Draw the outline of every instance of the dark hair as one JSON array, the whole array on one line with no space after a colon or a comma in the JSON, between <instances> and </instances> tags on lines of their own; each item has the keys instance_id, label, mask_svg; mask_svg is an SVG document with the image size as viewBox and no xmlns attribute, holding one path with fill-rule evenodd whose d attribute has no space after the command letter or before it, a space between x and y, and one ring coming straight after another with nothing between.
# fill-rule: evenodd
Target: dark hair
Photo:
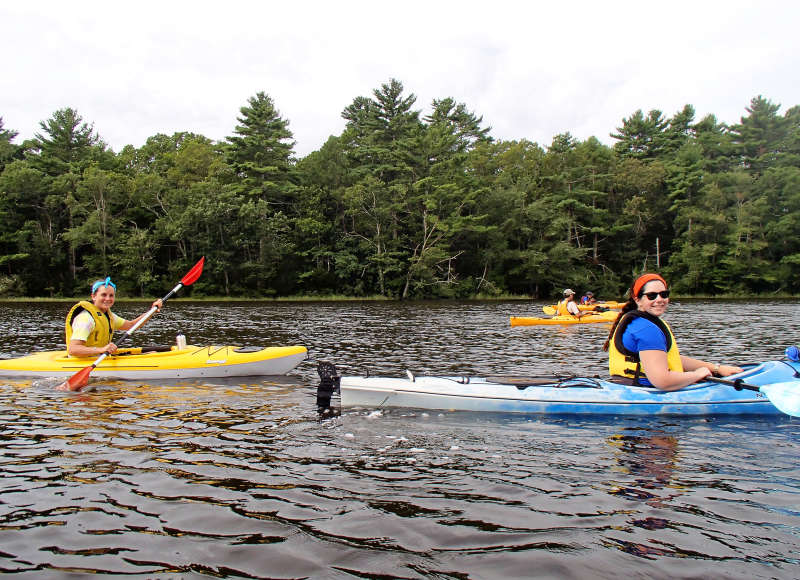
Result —
<instances>
[{"instance_id":1,"label":"dark hair","mask_svg":"<svg viewBox=\"0 0 800 580\"><path fill-rule=\"evenodd\" d=\"M626 313L637 309L638 307L633 296L631 296L622 308L619 315L613 323L607 338L603 345L603 350L608 351L614 333L621 319Z\"/></svg>"}]
</instances>

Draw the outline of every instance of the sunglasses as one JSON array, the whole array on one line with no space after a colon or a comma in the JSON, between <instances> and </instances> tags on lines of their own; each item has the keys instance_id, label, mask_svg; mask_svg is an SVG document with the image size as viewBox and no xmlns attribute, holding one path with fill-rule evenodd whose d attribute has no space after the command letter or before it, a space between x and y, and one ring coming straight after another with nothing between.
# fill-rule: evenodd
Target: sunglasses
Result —
<instances>
[{"instance_id":1,"label":"sunglasses","mask_svg":"<svg viewBox=\"0 0 800 580\"><path fill-rule=\"evenodd\" d=\"M665 290L658 292L648 292L642 293L642 296L646 296L649 300L653 301L659 296L665 299L669 298L670 290Z\"/></svg>"}]
</instances>

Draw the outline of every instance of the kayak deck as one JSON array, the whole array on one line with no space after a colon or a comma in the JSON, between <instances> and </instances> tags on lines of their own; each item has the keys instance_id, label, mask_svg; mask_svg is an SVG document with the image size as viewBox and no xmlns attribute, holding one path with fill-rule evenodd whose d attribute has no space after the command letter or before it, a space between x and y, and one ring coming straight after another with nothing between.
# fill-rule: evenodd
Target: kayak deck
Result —
<instances>
[{"instance_id":1,"label":"kayak deck","mask_svg":"<svg viewBox=\"0 0 800 580\"><path fill-rule=\"evenodd\" d=\"M190 345L183 349L172 348L164 352L141 352L141 348L120 349L119 354L111 355L102 360L91 376L122 379L156 379L271 375L280 375L290 371L307 358L307 349L303 346L286 346L252 349L235 346L196 346ZM95 362L96 358L70 357L66 351L46 351L11 359L0 360L0 377L68 377Z\"/></svg>"}]
</instances>

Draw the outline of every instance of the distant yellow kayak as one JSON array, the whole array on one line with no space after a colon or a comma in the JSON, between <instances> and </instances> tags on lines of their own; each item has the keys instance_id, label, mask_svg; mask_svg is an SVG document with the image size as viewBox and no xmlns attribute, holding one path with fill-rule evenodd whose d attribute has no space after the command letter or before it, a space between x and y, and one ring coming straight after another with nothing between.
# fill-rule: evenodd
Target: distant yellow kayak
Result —
<instances>
[{"instance_id":1,"label":"distant yellow kayak","mask_svg":"<svg viewBox=\"0 0 800 580\"><path fill-rule=\"evenodd\" d=\"M578 304L579 311L593 311L598 307L614 310L620 309L624 306L625 302L608 301L606 302L600 302L593 304ZM547 305L542 307L544 314L551 315L555 315L558 307L554 305Z\"/></svg>"},{"instance_id":2,"label":"distant yellow kayak","mask_svg":"<svg viewBox=\"0 0 800 580\"><path fill-rule=\"evenodd\" d=\"M279 346L256 349L233 346L195 346L189 345L182 349L173 346L169 351L141 353L141 348L124 348L104 359L91 374L95 377L141 380L152 379L278 375L287 373L307 358L307 349L303 346ZM94 362L96 358L69 357L65 351L44 351L17 358L0 360L0 377L69 377Z\"/></svg>"},{"instance_id":3,"label":"distant yellow kayak","mask_svg":"<svg viewBox=\"0 0 800 580\"><path fill-rule=\"evenodd\" d=\"M605 312L587 315L577 318L571 315L552 316L548 318L538 317L530 317L510 316L510 326L556 325L586 324L595 323L611 323L618 317L619 313L613 309Z\"/></svg>"}]
</instances>

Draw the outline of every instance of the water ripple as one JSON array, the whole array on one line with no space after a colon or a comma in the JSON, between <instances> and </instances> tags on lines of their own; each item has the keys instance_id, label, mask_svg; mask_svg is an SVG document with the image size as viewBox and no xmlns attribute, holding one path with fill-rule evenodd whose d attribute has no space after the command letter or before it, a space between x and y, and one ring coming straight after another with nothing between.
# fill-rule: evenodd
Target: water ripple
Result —
<instances>
[{"instance_id":1,"label":"water ripple","mask_svg":"<svg viewBox=\"0 0 800 580\"><path fill-rule=\"evenodd\" d=\"M797 462L800 425L791 419L699 419L526 417L399 410L379 412L351 410L321 421L315 409L315 365L306 363L288 377L146 383L94 382L94 392L77 395L54 393L47 381L9 381L0 393L0 467L0 571L39 578L89 574L140 577L340 578L653 577L797 578L800 574L800 473ZM402 374L407 367L417 372L492 373L603 372L602 328L510 329L506 317L536 306L517 303L365 303L194 305L177 303L147 327L147 342L171 341L177 323L194 340L248 344L308 342L316 359L334 360L344 369L369 368L373 374ZM784 315L778 321L760 304L735 304L737 325L724 320L724 304L679 303L669 312L685 352L705 352L715 360L777 358L785 345L757 339L784 335L797 310L794 303L772 303L768 311ZM28 327L5 349L18 355L44 342L55 322L37 330ZM0 328L27 315L24 304L0 306Z\"/></svg>"}]
</instances>

